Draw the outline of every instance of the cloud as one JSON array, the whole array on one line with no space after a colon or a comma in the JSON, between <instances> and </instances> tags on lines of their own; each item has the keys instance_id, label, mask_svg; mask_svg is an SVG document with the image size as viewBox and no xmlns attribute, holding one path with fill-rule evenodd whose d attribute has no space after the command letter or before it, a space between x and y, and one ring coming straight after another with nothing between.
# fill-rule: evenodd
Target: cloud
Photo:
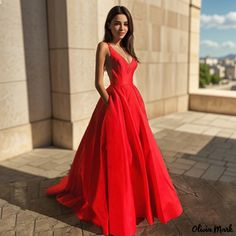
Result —
<instances>
[{"instance_id":1,"label":"cloud","mask_svg":"<svg viewBox=\"0 0 236 236\"><path fill-rule=\"evenodd\" d=\"M204 40L200 42L201 46L208 48L216 48L221 49L219 48L235 49L236 47L236 43L231 41L227 41L220 43L219 43L215 41L208 40Z\"/></svg>"},{"instance_id":2,"label":"cloud","mask_svg":"<svg viewBox=\"0 0 236 236\"><path fill-rule=\"evenodd\" d=\"M228 48L231 49L236 48L236 43L229 41L225 42L223 42L221 46L224 48Z\"/></svg>"},{"instance_id":3,"label":"cloud","mask_svg":"<svg viewBox=\"0 0 236 236\"><path fill-rule=\"evenodd\" d=\"M230 12L224 15L216 15L218 14L210 15L204 15L206 14L201 15L201 27L204 28L209 28L226 29L236 29L236 12Z\"/></svg>"},{"instance_id":4,"label":"cloud","mask_svg":"<svg viewBox=\"0 0 236 236\"><path fill-rule=\"evenodd\" d=\"M218 48L219 46L220 45L216 42L209 40L203 40L202 42L201 40L201 45L209 48Z\"/></svg>"}]
</instances>

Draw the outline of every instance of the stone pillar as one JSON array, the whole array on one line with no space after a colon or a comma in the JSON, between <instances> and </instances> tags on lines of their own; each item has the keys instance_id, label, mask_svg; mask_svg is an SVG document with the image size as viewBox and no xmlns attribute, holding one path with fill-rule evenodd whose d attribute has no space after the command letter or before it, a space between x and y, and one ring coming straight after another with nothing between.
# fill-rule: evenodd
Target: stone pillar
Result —
<instances>
[{"instance_id":1,"label":"stone pillar","mask_svg":"<svg viewBox=\"0 0 236 236\"><path fill-rule=\"evenodd\" d=\"M200 16L201 0L191 0L190 7L190 35L189 56L189 93L195 92L199 87L199 50L200 44L199 46L200 36Z\"/></svg>"},{"instance_id":2,"label":"stone pillar","mask_svg":"<svg viewBox=\"0 0 236 236\"><path fill-rule=\"evenodd\" d=\"M69 0L71 1L61 0L47 0L48 11L49 33L49 46L51 70L52 98L52 103L53 115L52 119L53 127L53 144L65 148L76 149L79 143L87 125L97 101L98 101L99 95L94 86L95 74L95 50L98 42L97 21L97 1Z\"/></svg>"},{"instance_id":3,"label":"stone pillar","mask_svg":"<svg viewBox=\"0 0 236 236\"><path fill-rule=\"evenodd\" d=\"M1 97L0 102L0 160L6 159L13 156L29 151L35 147L51 145L51 109L50 88L48 56L46 6L45 1L26 1L14 0L8 1L3 0L0 5L0 69L1 73L0 80L0 93Z\"/></svg>"}]
</instances>

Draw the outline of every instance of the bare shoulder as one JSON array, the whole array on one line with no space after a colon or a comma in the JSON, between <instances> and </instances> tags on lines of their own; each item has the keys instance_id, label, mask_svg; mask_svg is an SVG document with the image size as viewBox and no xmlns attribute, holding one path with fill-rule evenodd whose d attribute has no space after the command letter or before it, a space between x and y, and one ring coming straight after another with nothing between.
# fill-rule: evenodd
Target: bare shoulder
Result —
<instances>
[{"instance_id":1,"label":"bare shoulder","mask_svg":"<svg viewBox=\"0 0 236 236\"><path fill-rule=\"evenodd\" d=\"M108 44L106 42L100 41L102 42L99 42L97 46L97 50L98 54L103 54L101 55L106 56L108 53Z\"/></svg>"},{"instance_id":2,"label":"bare shoulder","mask_svg":"<svg viewBox=\"0 0 236 236\"><path fill-rule=\"evenodd\" d=\"M98 43L97 47L100 48L106 48L104 49L108 48L108 44L106 42L102 41Z\"/></svg>"}]
</instances>

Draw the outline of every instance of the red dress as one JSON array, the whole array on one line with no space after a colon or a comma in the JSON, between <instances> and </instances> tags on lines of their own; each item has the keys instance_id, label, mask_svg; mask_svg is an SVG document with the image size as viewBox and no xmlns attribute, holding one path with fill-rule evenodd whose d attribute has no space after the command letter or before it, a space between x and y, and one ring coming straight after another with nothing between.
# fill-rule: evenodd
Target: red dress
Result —
<instances>
[{"instance_id":1,"label":"red dress","mask_svg":"<svg viewBox=\"0 0 236 236\"><path fill-rule=\"evenodd\" d=\"M49 187L46 191L46 195L56 195L57 201L64 205L73 209L78 219L92 222L101 227L105 235L111 234L115 236L131 236L135 234L136 230L136 224L140 218L146 218L149 224L153 224L155 216L162 223L167 223L168 221L181 215L183 210L175 189L169 175L161 154L149 125L143 100L137 88L133 83L133 74L138 64L134 57L130 64L114 49L112 45L108 44L110 54L111 70L109 87L106 89L109 95L108 105L105 104L101 97L98 101L94 110L87 128L78 147L68 175L63 177L57 184Z\"/></svg>"}]
</instances>

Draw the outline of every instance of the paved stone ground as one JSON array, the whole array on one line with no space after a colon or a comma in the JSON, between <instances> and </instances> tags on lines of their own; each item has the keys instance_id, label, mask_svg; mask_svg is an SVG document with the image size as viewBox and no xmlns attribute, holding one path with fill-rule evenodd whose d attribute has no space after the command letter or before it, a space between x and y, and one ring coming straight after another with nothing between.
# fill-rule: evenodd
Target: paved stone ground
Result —
<instances>
[{"instance_id":1,"label":"paved stone ground","mask_svg":"<svg viewBox=\"0 0 236 236\"><path fill-rule=\"evenodd\" d=\"M227 227L232 224L233 233L226 233L222 235L236 235L236 117L188 111L190 112L178 113L150 120L150 125L160 148L184 209L184 213L181 217L172 220L167 224L160 224L156 218L154 225L149 225L145 220L139 224L135 236L213 235L208 232L192 232L192 228L201 224L203 230L212 228L216 225ZM71 210L57 203L54 197L46 197L43 193L46 187L55 183L67 173L76 151L60 149L53 147L46 148L39 148L7 160L0 162L0 236L9 236L13 235L26 236L30 235L41 236L62 236L66 235L89 236L101 234L101 229L94 225L78 220ZM218 231L215 235L220 235Z\"/></svg>"}]
</instances>

